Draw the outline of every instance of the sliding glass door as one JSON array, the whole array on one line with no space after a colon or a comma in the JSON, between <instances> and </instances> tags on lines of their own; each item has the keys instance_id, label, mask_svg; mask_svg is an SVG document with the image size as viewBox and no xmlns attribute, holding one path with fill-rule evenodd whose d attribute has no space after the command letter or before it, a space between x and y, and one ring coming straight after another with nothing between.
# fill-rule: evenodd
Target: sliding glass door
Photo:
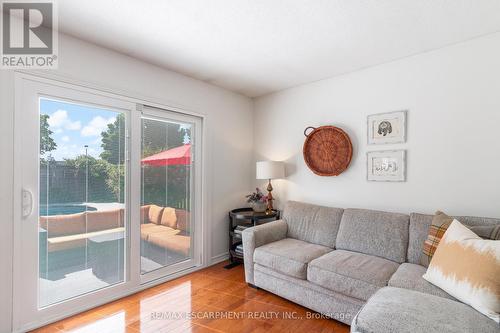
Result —
<instances>
[{"instance_id":1,"label":"sliding glass door","mask_svg":"<svg viewBox=\"0 0 500 333\"><path fill-rule=\"evenodd\" d=\"M124 281L124 259L126 233L125 216L126 180L127 167L125 161L126 142L125 137L127 118L124 112L102 107L91 106L78 101L60 100L55 97L39 97L39 124L40 140L39 163L39 204L38 217L39 274L38 307L42 308L60 302Z\"/></svg>"},{"instance_id":2,"label":"sliding glass door","mask_svg":"<svg viewBox=\"0 0 500 333\"><path fill-rule=\"evenodd\" d=\"M14 186L16 212L14 231L14 327L22 332L41 323L89 308L139 289L157 280L202 265L201 176L201 118L172 111L147 107L142 104L94 90L27 76L19 76L16 83L15 173Z\"/></svg>"},{"instance_id":3,"label":"sliding glass door","mask_svg":"<svg viewBox=\"0 0 500 333\"><path fill-rule=\"evenodd\" d=\"M130 240L129 156L128 129L135 104L85 91L18 78L16 102L16 123L15 190L18 208L14 232L15 317L15 325L19 327L66 312L77 311L86 301L89 305L105 295L111 295L126 282Z\"/></svg>"},{"instance_id":4,"label":"sliding glass door","mask_svg":"<svg viewBox=\"0 0 500 333\"><path fill-rule=\"evenodd\" d=\"M151 108L145 108L141 117L141 186L140 228L141 240L140 249L141 253L140 262L141 273L147 279L157 277L162 271L185 267L189 267L193 262L195 231L193 222L195 211L195 196L193 196L195 168L195 142L197 142L197 118Z\"/></svg>"}]
</instances>

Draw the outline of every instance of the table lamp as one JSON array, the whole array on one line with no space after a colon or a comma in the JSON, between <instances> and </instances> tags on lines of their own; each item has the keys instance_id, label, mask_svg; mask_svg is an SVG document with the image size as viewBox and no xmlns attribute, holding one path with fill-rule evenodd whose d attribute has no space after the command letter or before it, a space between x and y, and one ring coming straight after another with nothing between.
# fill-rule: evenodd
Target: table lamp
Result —
<instances>
[{"instance_id":1,"label":"table lamp","mask_svg":"<svg viewBox=\"0 0 500 333\"><path fill-rule=\"evenodd\" d=\"M284 178L284 163L279 161L260 161L256 163L256 179L267 179L268 181L267 192L268 190L268 197L266 214L272 213L273 207L273 201L272 192L273 188L271 183L271 179L275 179Z\"/></svg>"}]
</instances>

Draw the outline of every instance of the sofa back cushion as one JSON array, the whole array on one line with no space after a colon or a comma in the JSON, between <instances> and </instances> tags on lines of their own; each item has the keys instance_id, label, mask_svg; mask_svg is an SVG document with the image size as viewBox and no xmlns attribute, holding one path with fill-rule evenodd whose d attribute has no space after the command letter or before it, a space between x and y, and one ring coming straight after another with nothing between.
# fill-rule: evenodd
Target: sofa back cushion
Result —
<instances>
[{"instance_id":1,"label":"sofa back cushion","mask_svg":"<svg viewBox=\"0 0 500 333\"><path fill-rule=\"evenodd\" d=\"M348 250L377 256L401 263L406 261L406 257L408 241L409 216L404 214L377 211L360 209L346 209L343 215L337 237L336 244L337 249Z\"/></svg>"},{"instance_id":2,"label":"sofa back cushion","mask_svg":"<svg viewBox=\"0 0 500 333\"><path fill-rule=\"evenodd\" d=\"M92 211L86 212L87 224L87 232L92 232L123 227L124 225L124 209L112 209L114 210L100 211Z\"/></svg>"},{"instance_id":3,"label":"sofa back cushion","mask_svg":"<svg viewBox=\"0 0 500 333\"><path fill-rule=\"evenodd\" d=\"M431 225L434 215L430 215L415 213L410 213L409 240L407 258L408 263L420 264L423 247L424 242L428 235L430 225ZM465 216L455 216L454 218L464 225L467 226L483 226L500 225L500 219L496 218L475 217Z\"/></svg>"},{"instance_id":4,"label":"sofa back cushion","mask_svg":"<svg viewBox=\"0 0 500 333\"><path fill-rule=\"evenodd\" d=\"M335 241L344 209L339 208L327 207L304 203L293 201L288 201L285 206L283 216L288 226L288 237L320 245L331 247L335 247Z\"/></svg>"},{"instance_id":5,"label":"sofa back cushion","mask_svg":"<svg viewBox=\"0 0 500 333\"><path fill-rule=\"evenodd\" d=\"M75 214L58 215L50 216L44 216L40 217L40 227L47 230L47 235L49 238L63 236L74 235L84 233L86 232L86 213L79 213Z\"/></svg>"}]
</instances>

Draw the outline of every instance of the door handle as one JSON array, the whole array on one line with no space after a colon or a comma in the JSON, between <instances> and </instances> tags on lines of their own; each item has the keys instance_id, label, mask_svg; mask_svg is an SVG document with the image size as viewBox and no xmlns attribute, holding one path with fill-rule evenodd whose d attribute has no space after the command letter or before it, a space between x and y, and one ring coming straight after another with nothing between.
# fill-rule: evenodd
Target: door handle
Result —
<instances>
[{"instance_id":1,"label":"door handle","mask_svg":"<svg viewBox=\"0 0 500 333\"><path fill-rule=\"evenodd\" d=\"M22 189L22 216L23 218L27 218L32 214L33 208L33 196L32 192L26 189Z\"/></svg>"}]
</instances>

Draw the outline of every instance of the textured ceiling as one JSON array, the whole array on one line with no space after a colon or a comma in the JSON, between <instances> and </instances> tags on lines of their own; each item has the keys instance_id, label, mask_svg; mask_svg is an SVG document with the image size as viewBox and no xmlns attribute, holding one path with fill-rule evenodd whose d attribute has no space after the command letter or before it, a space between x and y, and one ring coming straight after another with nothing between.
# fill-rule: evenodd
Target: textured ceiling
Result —
<instances>
[{"instance_id":1,"label":"textured ceiling","mask_svg":"<svg viewBox=\"0 0 500 333\"><path fill-rule=\"evenodd\" d=\"M262 0L148 0L58 0L60 30L74 36L171 70L253 97L294 86L357 70L448 45L500 30L500 0Z\"/></svg>"}]
</instances>

